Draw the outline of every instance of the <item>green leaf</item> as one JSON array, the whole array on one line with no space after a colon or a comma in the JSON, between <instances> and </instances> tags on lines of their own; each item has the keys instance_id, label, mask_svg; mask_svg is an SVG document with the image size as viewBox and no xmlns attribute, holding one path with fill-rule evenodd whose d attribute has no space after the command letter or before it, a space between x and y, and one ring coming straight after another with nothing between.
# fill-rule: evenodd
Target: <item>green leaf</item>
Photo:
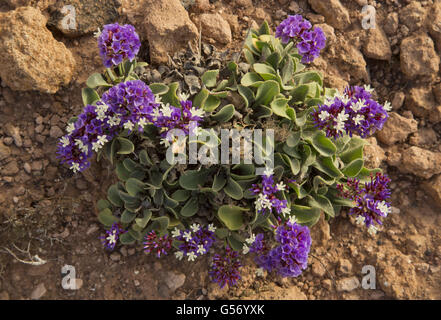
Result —
<instances>
[{"instance_id":1,"label":"green leaf","mask_svg":"<svg viewBox=\"0 0 441 320\"><path fill-rule=\"evenodd\" d=\"M239 200L243 198L243 193L242 189L238 183L234 180L230 178L229 177L227 184L224 189L224 191L227 195L236 200Z\"/></svg>"},{"instance_id":2,"label":"green leaf","mask_svg":"<svg viewBox=\"0 0 441 320\"><path fill-rule=\"evenodd\" d=\"M119 207L123 207L124 203L120 197L119 195L119 191L116 183L115 185L110 186L108 190L107 196L110 202L111 203L115 206Z\"/></svg>"},{"instance_id":3,"label":"green leaf","mask_svg":"<svg viewBox=\"0 0 441 320\"><path fill-rule=\"evenodd\" d=\"M160 83L150 83L149 86L154 95L162 95L166 94L169 90L169 88L167 85Z\"/></svg>"},{"instance_id":4,"label":"green leaf","mask_svg":"<svg viewBox=\"0 0 441 320\"><path fill-rule=\"evenodd\" d=\"M94 73L87 79L86 84L88 87L93 89L99 86L105 86L107 87L112 86L112 85L108 83L100 73Z\"/></svg>"},{"instance_id":5,"label":"green leaf","mask_svg":"<svg viewBox=\"0 0 441 320\"><path fill-rule=\"evenodd\" d=\"M245 103L245 109L247 108L254 103L255 99L255 97L253 91L249 88L245 86L241 85L238 85L238 91Z\"/></svg>"},{"instance_id":6,"label":"green leaf","mask_svg":"<svg viewBox=\"0 0 441 320\"><path fill-rule=\"evenodd\" d=\"M301 73L297 74L294 76L294 80L296 84L304 84L314 82L318 84L323 87L323 82L321 73L316 71L308 71Z\"/></svg>"},{"instance_id":7,"label":"green leaf","mask_svg":"<svg viewBox=\"0 0 441 320\"><path fill-rule=\"evenodd\" d=\"M374 176L375 176L376 173L381 172L382 172L382 170L378 168L374 169L368 169L363 167L359 173L356 178L360 180L362 182L366 182L370 180L371 175Z\"/></svg>"},{"instance_id":8,"label":"green leaf","mask_svg":"<svg viewBox=\"0 0 441 320\"><path fill-rule=\"evenodd\" d=\"M251 72L247 72L241 79L241 85L246 86L244 87L254 86L258 86L262 84L263 83L263 79L261 77L258 73Z\"/></svg>"},{"instance_id":9,"label":"green leaf","mask_svg":"<svg viewBox=\"0 0 441 320\"><path fill-rule=\"evenodd\" d=\"M227 239L229 246L235 251L241 251L243 247L243 242L241 242L234 237L232 236L228 236Z\"/></svg>"},{"instance_id":10,"label":"green leaf","mask_svg":"<svg viewBox=\"0 0 441 320\"><path fill-rule=\"evenodd\" d=\"M265 81L262 85L261 84L257 90L256 96L256 100L255 104L258 105L269 105L270 103L274 98L276 96L280 93L280 89L279 84L275 81L271 80L267 80L269 81Z\"/></svg>"},{"instance_id":11,"label":"green leaf","mask_svg":"<svg viewBox=\"0 0 441 320\"><path fill-rule=\"evenodd\" d=\"M110 208L111 205L110 202L104 199L100 199L97 203L98 212L99 211L101 211L105 209Z\"/></svg>"},{"instance_id":12,"label":"green leaf","mask_svg":"<svg viewBox=\"0 0 441 320\"><path fill-rule=\"evenodd\" d=\"M195 97L193 100L193 104L194 106L199 108L203 108L206 100L207 100L208 97L210 92L207 89L203 88Z\"/></svg>"},{"instance_id":13,"label":"green leaf","mask_svg":"<svg viewBox=\"0 0 441 320\"><path fill-rule=\"evenodd\" d=\"M191 197L185 204L182 208L180 212L181 215L185 217L190 217L194 215L198 212L199 208L199 205L197 197Z\"/></svg>"},{"instance_id":14,"label":"green leaf","mask_svg":"<svg viewBox=\"0 0 441 320\"><path fill-rule=\"evenodd\" d=\"M120 235L119 239L121 243L121 244L126 245L133 244L136 240L132 235L127 232Z\"/></svg>"},{"instance_id":15,"label":"green leaf","mask_svg":"<svg viewBox=\"0 0 441 320\"><path fill-rule=\"evenodd\" d=\"M312 165L315 167L319 170L325 173L329 176L333 178L338 178L336 179L343 177L343 173L337 168L333 162L332 158L328 157L319 157L315 163Z\"/></svg>"},{"instance_id":16,"label":"green leaf","mask_svg":"<svg viewBox=\"0 0 441 320\"><path fill-rule=\"evenodd\" d=\"M243 220L243 212L248 211L248 209L242 208L237 206L223 205L218 210L218 216L221 221L225 224L228 229L233 231L238 230L242 227L244 223Z\"/></svg>"},{"instance_id":17,"label":"green leaf","mask_svg":"<svg viewBox=\"0 0 441 320\"><path fill-rule=\"evenodd\" d=\"M309 196L308 199L308 203L311 207L315 207L320 209L332 217L336 216L335 215L334 209L329 199L322 195L316 195L314 196Z\"/></svg>"},{"instance_id":18,"label":"green leaf","mask_svg":"<svg viewBox=\"0 0 441 320\"><path fill-rule=\"evenodd\" d=\"M306 139L321 155L325 157L329 157L335 154L337 150L337 149L333 142L328 138L326 136L322 131L318 131L312 138L313 139Z\"/></svg>"},{"instance_id":19,"label":"green leaf","mask_svg":"<svg viewBox=\"0 0 441 320\"><path fill-rule=\"evenodd\" d=\"M178 82L174 82L168 85L169 89L166 94L162 95L162 102L164 103L168 103L173 106L177 107L180 106L180 101L177 95L177 90L179 86L179 84Z\"/></svg>"},{"instance_id":20,"label":"green leaf","mask_svg":"<svg viewBox=\"0 0 441 320\"><path fill-rule=\"evenodd\" d=\"M120 180L125 181L130 178L130 176L131 172L125 168L125 167L122 162L118 162L116 165L116 171L117 175Z\"/></svg>"},{"instance_id":21,"label":"green leaf","mask_svg":"<svg viewBox=\"0 0 441 320\"><path fill-rule=\"evenodd\" d=\"M108 227L112 226L112 224L117 222L119 221L118 218L113 215L111 210L108 208L101 211L98 216L98 220L105 226Z\"/></svg>"},{"instance_id":22,"label":"green leaf","mask_svg":"<svg viewBox=\"0 0 441 320\"><path fill-rule=\"evenodd\" d=\"M200 186L202 187L206 181L208 171L203 169L198 171L196 170L189 170L182 174L179 179L179 183L181 187L187 190L197 190Z\"/></svg>"},{"instance_id":23,"label":"green leaf","mask_svg":"<svg viewBox=\"0 0 441 320\"><path fill-rule=\"evenodd\" d=\"M364 161L361 159L356 159L351 162L342 169L343 174L348 177L354 177L358 175L362 169L364 164Z\"/></svg>"},{"instance_id":24,"label":"green leaf","mask_svg":"<svg viewBox=\"0 0 441 320\"><path fill-rule=\"evenodd\" d=\"M287 56L285 60L285 63L282 69L282 75L281 73L282 79L282 83L285 84L292 79L292 78L294 71L294 64L292 58L289 56Z\"/></svg>"},{"instance_id":25,"label":"green leaf","mask_svg":"<svg viewBox=\"0 0 441 320\"><path fill-rule=\"evenodd\" d=\"M208 70L202 75L201 79L204 85L208 88L214 87L215 86L217 81L217 77L219 73L219 70Z\"/></svg>"},{"instance_id":26,"label":"green leaf","mask_svg":"<svg viewBox=\"0 0 441 320\"><path fill-rule=\"evenodd\" d=\"M226 228L217 228L215 231L216 236L220 239L222 239L226 238L229 234L229 230Z\"/></svg>"},{"instance_id":27,"label":"green leaf","mask_svg":"<svg viewBox=\"0 0 441 320\"><path fill-rule=\"evenodd\" d=\"M121 137L117 137L117 139L119 143L119 149L117 152L117 154L122 154L124 155L132 153L134 150L134 144L129 140L125 138Z\"/></svg>"},{"instance_id":28,"label":"green leaf","mask_svg":"<svg viewBox=\"0 0 441 320\"><path fill-rule=\"evenodd\" d=\"M153 163L148 154L146 150L144 148L139 154L140 163L143 165L148 166L153 166Z\"/></svg>"},{"instance_id":29,"label":"green leaf","mask_svg":"<svg viewBox=\"0 0 441 320\"><path fill-rule=\"evenodd\" d=\"M96 91L90 88L83 88L82 91L82 98L84 106L91 105L100 100L100 97Z\"/></svg>"},{"instance_id":30,"label":"green leaf","mask_svg":"<svg viewBox=\"0 0 441 320\"><path fill-rule=\"evenodd\" d=\"M287 104L289 100L285 98L277 98L271 102L271 108L275 115L276 114L277 115L291 120L291 118L287 113Z\"/></svg>"},{"instance_id":31,"label":"green leaf","mask_svg":"<svg viewBox=\"0 0 441 320\"><path fill-rule=\"evenodd\" d=\"M151 219L153 223L152 224L152 229L157 230L162 232L163 231L167 230L168 227L170 223L170 218L167 216L160 216L162 217L153 218Z\"/></svg>"},{"instance_id":32,"label":"green leaf","mask_svg":"<svg viewBox=\"0 0 441 320\"><path fill-rule=\"evenodd\" d=\"M124 211L121 216L121 222L125 224L128 224L132 222L135 218L137 214L132 212L128 210L124 210Z\"/></svg>"},{"instance_id":33,"label":"green leaf","mask_svg":"<svg viewBox=\"0 0 441 320\"><path fill-rule=\"evenodd\" d=\"M224 106L220 111L210 117L215 121L220 122L226 122L230 120L233 117L235 110L234 106L231 104L227 104L229 105Z\"/></svg>"},{"instance_id":34,"label":"green leaf","mask_svg":"<svg viewBox=\"0 0 441 320\"><path fill-rule=\"evenodd\" d=\"M218 106L220 105L221 101L219 98L211 94L208 97L205 101L204 105L203 106L203 110L204 110L209 113L215 111Z\"/></svg>"},{"instance_id":35,"label":"green leaf","mask_svg":"<svg viewBox=\"0 0 441 320\"><path fill-rule=\"evenodd\" d=\"M129 178L126 182L125 185L127 192L132 196L136 196L139 194L137 193L142 193L145 189L146 185L141 181L137 179L133 178Z\"/></svg>"},{"instance_id":36,"label":"green leaf","mask_svg":"<svg viewBox=\"0 0 441 320\"><path fill-rule=\"evenodd\" d=\"M187 201L191 194L191 191L187 190L183 190L182 189L175 191L171 196L171 198L179 202L183 202Z\"/></svg>"},{"instance_id":37,"label":"green leaf","mask_svg":"<svg viewBox=\"0 0 441 320\"><path fill-rule=\"evenodd\" d=\"M347 164L357 159L363 159L363 148L366 143L367 142L363 139L357 137L353 137L347 144L345 148L345 151L340 154L340 157L343 162Z\"/></svg>"},{"instance_id":38,"label":"green leaf","mask_svg":"<svg viewBox=\"0 0 441 320\"><path fill-rule=\"evenodd\" d=\"M287 137L286 144L288 147L293 148L297 146L300 141L301 132L299 131L297 131L292 133Z\"/></svg>"},{"instance_id":39,"label":"green leaf","mask_svg":"<svg viewBox=\"0 0 441 320\"><path fill-rule=\"evenodd\" d=\"M318 175L313 178L313 189L315 193L317 193L319 188L322 185L330 186L334 184L335 183L335 179L327 180Z\"/></svg>"},{"instance_id":40,"label":"green leaf","mask_svg":"<svg viewBox=\"0 0 441 320\"><path fill-rule=\"evenodd\" d=\"M293 205L291 208L291 213L294 214L299 224L311 226L318 222L318 221L320 217L321 210L317 208L314 208L306 206L297 205Z\"/></svg>"},{"instance_id":41,"label":"green leaf","mask_svg":"<svg viewBox=\"0 0 441 320\"><path fill-rule=\"evenodd\" d=\"M223 173L222 172L218 172L220 173L216 174L213 180L213 183L212 188L214 192L218 192L222 190L224 187L227 181Z\"/></svg>"},{"instance_id":42,"label":"green leaf","mask_svg":"<svg viewBox=\"0 0 441 320\"><path fill-rule=\"evenodd\" d=\"M152 212L148 209L144 209L143 213L143 217L141 218L137 218L135 219L135 223L142 229L144 229L146 227L152 216Z\"/></svg>"}]
</instances>

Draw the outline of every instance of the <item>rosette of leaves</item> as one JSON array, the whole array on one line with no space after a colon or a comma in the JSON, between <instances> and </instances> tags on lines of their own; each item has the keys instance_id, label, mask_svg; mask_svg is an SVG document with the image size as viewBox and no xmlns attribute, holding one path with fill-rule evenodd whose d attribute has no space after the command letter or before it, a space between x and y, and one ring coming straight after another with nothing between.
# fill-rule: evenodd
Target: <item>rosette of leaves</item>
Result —
<instances>
[{"instance_id":1,"label":"rosette of leaves","mask_svg":"<svg viewBox=\"0 0 441 320\"><path fill-rule=\"evenodd\" d=\"M322 212L328 220L338 214L343 206L352 207L352 202L339 197L336 186L351 177L364 181L380 169L370 170L364 166L363 154L364 140L358 137L345 136L336 140L328 139L324 132L314 127L310 117L311 112L327 97L332 97L336 90L324 87L322 76L319 72L307 69L300 61L301 57L291 42L284 45L270 33L268 24L264 23L259 30L251 30L245 42L244 55L250 70L245 73L240 71L237 63L231 61L224 70L209 70L202 75L203 88L192 100L194 106L203 108L207 114L204 126L209 129L230 128L236 129L247 128L267 129L272 128L283 128L286 134L280 139L276 139L274 147L275 181L288 181L289 191L283 191L282 195L299 223L311 226L318 221ZM249 190L252 184L259 180L255 165L247 164L205 166L201 165L174 166L167 163L164 152L152 147L144 147L148 141L157 143L159 133L148 125L140 137L118 137L106 145L105 154L115 164L119 182L111 186L108 191L107 200L100 200L98 204L100 221L108 226L118 221L129 231L121 236L121 243L140 242L149 231L156 230L163 234L169 229L181 224L187 227L197 219L216 220L223 226L216 230L217 237L225 240L234 250L240 250L244 242L243 231L258 228L272 230L277 218L273 212L259 213L254 208L255 196ZM148 84L154 93L161 96L163 102L179 107L178 84Z\"/></svg>"}]
</instances>

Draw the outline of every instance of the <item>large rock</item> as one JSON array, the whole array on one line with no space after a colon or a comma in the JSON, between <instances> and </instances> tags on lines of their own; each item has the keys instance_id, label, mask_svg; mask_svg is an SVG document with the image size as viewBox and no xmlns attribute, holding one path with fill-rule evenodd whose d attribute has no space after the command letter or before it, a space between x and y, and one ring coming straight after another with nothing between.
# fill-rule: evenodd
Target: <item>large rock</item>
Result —
<instances>
[{"instance_id":1,"label":"large rock","mask_svg":"<svg viewBox=\"0 0 441 320\"><path fill-rule=\"evenodd\" d=\"M213 43L227 44L232 41L232 35L230 26L228 22L218 13L214 14L205 13L198 16L193 20L198 27L200 26L203 37Z\"/></svg>"},{"instance_id":2,"label":"large rock","mask_svg":"<svg viewBox=\"0 0 441 320\"><path fill-rule=\"evenodd\" d=\"M54 26L64 34L68 36L79 36L95 32L105 24L113 23L117 21L119 16L118 9L120 6L120 0L58 0L56 4L50 8L51 16L49 20L49 24Z\"/></svg>"},{"instance_id":3,"label":"large rock","mask_svg":"<svg viewBox=\"0 0 441 320\"><path fill-rule=\"evenodd\" d=\"M418 128L418 124L416 120L403 117L398 114L394 112L390 112L389 117L381 130L377 132L377 137L379 141L387 145L392 145L396 143L405 141L410 134L416 132Z\"/></svg>"},{"instance_id":4,"label":"large rock","mask_svg":"<svg viewBox=\"0 0 441 320\"><path fill-rule=\"evenodd\" d=\"M378 26L375 28L369 29L367 39L365 44L363 48L363 52L365 56L372 59L381 60L390 60L392 53L390 43L386 35L382 29Z\"/></svg>"},{"instance_id":5,"label":"large rock","mask_svg":"<svg viewBox=\"0 0 441 320\"><path fill-rule=\"evenodd\" d=\"M57 92L60 86L68 84L71 80L74 71L75 61L70 51L66 48L64 44L55 40L52 34L46 27L46 18L39 10L31 7L21 7L16 10L0 14L0 66L0 77L11 89L20 91L37 90L42 92L51 93Z\"/></svg>"},{"instance_id":6,"label":"large rock","mask_svg":"<svg viewBox=\"0 0 441 320\"><path fill-rule=\"evenodd\" d=\"M188 42L198 39L198 31L196 27L191 21L187 12L184 8L179 0L158 1L156 0L143 0L143 11L146 13L143 25L143 31L147 34L147 38L149 42L151 60L156 63L164 63L168 61L168 53L170 56L175 52L186 47Z\"/></svg>"},{"instance_id":7,"label":"large rock","mask_svg":"<svg viewBox=\"0 0 441 320\"><path fill-rule=\"evenodd\" d=\"M375 137L371 137L367 139L368 144L364 147L365 165L366 167L371 168L375 168L379 167L383 160L387 159L386 158L384 150L379 146L378 147L377 141Z\"/></svg>"},{"instance_id":8,"label":"large rock","mask_svg":"<svg viewBox=\"0 0 441 320\"><path fill-rule=\"evenodd\" d=\"M426 192L435 200L437 204L441 207L441 175L436 175L429 181L427 181L422 185Z\"/></svg>"},{"instance_id":9,"label":"large rock","mask_svg":"<svg viewBox=\"0 0 441 320\"><path fill-rule=\"evenodd\" d=\"M425 21L426 13L426 9L422 7L419 1L414 1L400 11L400 22L407 26L411 32L416 30L422 27Z\"/></svg>"},{"instance_id":10,"label":"large rock","mask_svg":"<svg viewBox=\"0 0 441 320\"><path fill-rule=\"evenodd\" d=\"M441 53L441 1L436 1L438 2L434 3L432 8L430 11L429 17L427 20L427 26L429 30L429 32L431 36L434 40L435 41L438 53Z\"/></svg>"},{"instance_id":11,"label":"large rock","mask_svg":"<svg viewBox=\"0 0 441 320\"><path fill-rule=\"evenodd\" d=\"M425 33L420 33L422 34L413 35L404 39L401 44L400 61L402 72L409 78L415 78L419 76L431 76L436 74L439 70L440 59L435 51L433 40Z\"/></svg>"},{"instance_id":12,"label":"large rock","mask_svg":"<svg viewBox=\"0 0 441 320\"><path fill-rule=\"evenodd\" d=\"M319 13L325 17L327 23L337 29L342 30L346 29L351 23L348 11L340 2L339 0L307 0L313 9L315 11Z\"/></svg>"},{"instance_id":13,"label":"large rock","mask_svg":"<svg viewBox=\"0 0 441 320\"><path fill-rule=\"evenodd\" d=\"M58 0L6 0L6 1L10 6L14 8L31 6L37 8L41 10L44 10L55 3Z\"/></svg>"},{"instance_id":14,"label":"large rock","mask_svg":"<svg viewBox=\"0 0 441 320\"><path fill-rule=\"evenodd\" d=\"M435 98L433 94L431 86L427 85L423 85L418 87L414 87L410 89L407 97L406 98L406 105L409 110L411 110L414 115L421 117L427 117L436 106Z\"/></svg>"},{"instance_id":15,"label":"large rock","mask_svg":"<svg viewBox=\"0 0 441 320\"><path fill-rule=\"evenodd\" d=\"M410 173L422 178L428 179L432 177L433 175L441 173L441 153L431 151L414 146L413 146L403 151L402 158L402 162L398 169L405 173Z\"/></svg>"}]
</instances>

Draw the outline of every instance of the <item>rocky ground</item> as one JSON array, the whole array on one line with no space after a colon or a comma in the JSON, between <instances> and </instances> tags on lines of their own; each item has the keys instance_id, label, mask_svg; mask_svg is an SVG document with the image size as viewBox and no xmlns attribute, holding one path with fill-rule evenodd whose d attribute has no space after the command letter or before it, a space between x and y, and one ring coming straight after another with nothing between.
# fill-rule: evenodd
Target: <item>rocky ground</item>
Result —
<instances>
[{"instance_id":1,"label":"rocky ground","mask_svg":"<svg viewBox=\"0 0 441 320\"><path fill-rule=\"evenodd\" d=\"M441 1L291 0L124 0L120 1L82 0L5 0L0 6L0 152L0 299L212 299L216 298L243 299L441 299L441 144L441 81L439 71L441 48ZM82 110L81 91L89 74L102 69L93 32L103 24L116 21L134 24L143 40L141 57L152 64L146 71L146 79L166 81L178 58L173 52L191 47L196 53L201 32L204 54L211 55L212 45L229 56L239 51L248 28L267 20L273 28L289 14L300 13L325 30L328 39L327 46L321 57L312 66L324 72L326 85L341 88L349 84L371 84L380 102L391 101L393 109L384 129L369 140L372 144L365 150L371 166L381 166L393 179L393 212L387 220L383 230L374 238L354 224L344 214L328 223L322 220L313 230L313 243L309 269L300 278L281 279L268 275L258 279L252 267L243 268L244 279L237 288L219 290L208 278L206 259L193 264L177 262L173 256L158 260L143 253L140 248L124 247L110 254L104 250L98 238L103 232L97 221L94 205L96 199L102 197L114 178L110 165L102 161L94 164L90 170L74 176L57 161L55 153L57 140L63 133L67 120ZM66 264L75 266L78 290L63 290L61 268ZM362 6L368 3L376 9L376 29L362 29ZM364 265L372 265L376 271L376 289L366 290L361 287ZM190 86L198 86L193 73L173 74ZM64 5L74 5L76 21L69 20L70 11L63 10ZM24 262L36 261L35 255L47 262L38 267ZM221 62L211 58L208 67Z\"/></svg>"}]
</instances>

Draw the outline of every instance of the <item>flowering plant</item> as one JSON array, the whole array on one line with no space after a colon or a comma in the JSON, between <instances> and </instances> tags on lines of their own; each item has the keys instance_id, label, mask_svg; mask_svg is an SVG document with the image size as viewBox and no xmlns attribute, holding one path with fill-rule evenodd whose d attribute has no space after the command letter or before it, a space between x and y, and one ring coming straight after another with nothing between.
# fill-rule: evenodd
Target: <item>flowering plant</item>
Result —
<instances>
[{"instance_id":1,"label":"flowering plant","mask_svg":"<svg viewBox=\"0 0 441 320\"><path fill-rule=\"evenodd\" d=\"M312 29L311 24L300 16L290 16L277 29L273 37L267 23L249 33L245 41L243 56L251 71L240 71L237 62L229 62L224 70L208 70L200 77L204 87L199 93L191 97L179 92L179 84L143 83L136 71L147 65L136 61L139 38L131 26L107 25L99 36L100 52L107 70L102 74L91 75L83 92L84 112L69 123L66 134L59 142L59 156L75 172L85 170L90 164L88 160L96 151L99 160L103 155L115 166L118 181L108 189L107 198L98 201L99 220L109 229L101 239L107 249L112 250L119 244L143 243L146 253L160 257L173 252L177 259L191 262L206 254L214 253L209 274L221 286L236 284L240 279L241 255L253 254L260 274L265 270L291 277L299 276L307 266L311 242L310 229L323 214L327 220L338 215L343 207L347 207L358 223L364 223L372 235L390 211L388 179L379 169L364 168L363 154L364 138L381 128L387 119L388 104L382 105L373 100L368 87L348 87L343 93L324 87L321 73L306 68L305 64L315 59L324 47L326 38L320 28ZM241 153L241 145L232 133L232 145L222 149L221 159L227 153L227 162L206 162L219 157L215 150L230 134L218 139L215 133L227 129L274 130L276 135L264 137L247 135L244 142L260 152L254 156L245 151ZM229 164L229 150L240 157L237 163ZM188 147L190 155L183 153Z\"/></svg>"}]
</instances>

